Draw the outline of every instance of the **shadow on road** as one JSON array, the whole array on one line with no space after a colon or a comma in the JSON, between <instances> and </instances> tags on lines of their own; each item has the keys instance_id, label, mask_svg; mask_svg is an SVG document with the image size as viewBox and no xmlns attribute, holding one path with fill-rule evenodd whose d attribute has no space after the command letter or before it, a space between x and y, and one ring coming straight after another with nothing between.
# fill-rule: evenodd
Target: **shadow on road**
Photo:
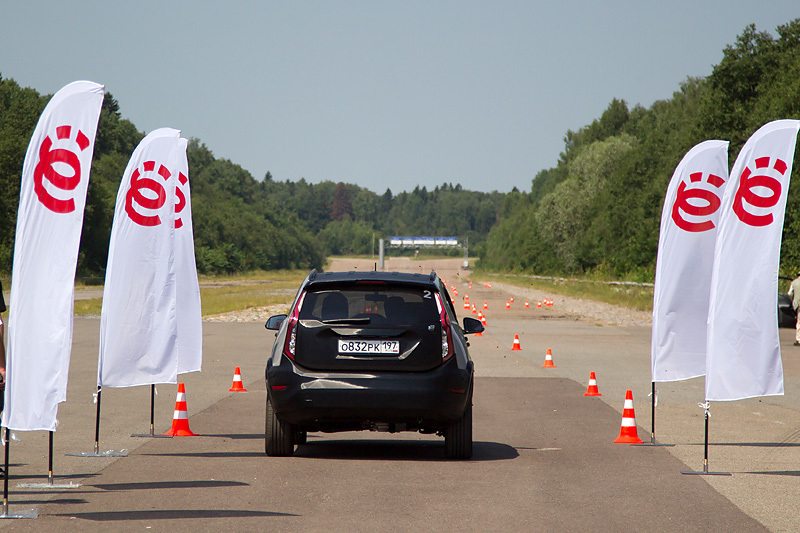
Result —
<instances>
[{"instance_id":1,"label":"shadow on road","mask_svg":"<svg viewBox=\"0 0 800 533\"><path fill-rule=\"evenodd\" d=\"M175 481L153 482L130 483L93 484L88 486L107 491L130 490L174 489L177 488L212 488L242 486L248 486L247 483L232 481L199 480L197 481Z\"/></svg>"},{"instance_id":2,"label":"shadow on road","mask_svg":"<svg viewBox=\"0 0 800 533\"><path fill-rule=\"evenodd\" d=\"M263 440L265 436L263 432L262 433L252 434L203 434L199 436L207 437L229 438L234 440L261 439Z\"/></svg>"},{"instance_id":3,"label":"shadow on road","mask_svg":"<svg viewBox=\"0 0 800 533\"><path fill-rule=\"evenodd\" d=\"M294 453L294 457L316 459L373 460L432 461L446 461L444 441L423 441L368 440L352 440L312 442L299 446ZM472 461L490 461L516 459L519 455L517 450L511 446L504 444L492 442L474 442Z\"/></svg>"},{"instance_id":4,"label":"shadow on road","mask_svg":"<svg viewBox=\"0 0 800 533\"><path fill-rule=\"evenodd\" d=\"M120 521L143 520L190 519L227 518L298 516L297 514L263 511L239 510L208 510L204 509L192 510L179 510L129 511L92 512L84 513L69 513L55 514L51 516L74 518L95 521Z\"/></svg>"}]
</instances>

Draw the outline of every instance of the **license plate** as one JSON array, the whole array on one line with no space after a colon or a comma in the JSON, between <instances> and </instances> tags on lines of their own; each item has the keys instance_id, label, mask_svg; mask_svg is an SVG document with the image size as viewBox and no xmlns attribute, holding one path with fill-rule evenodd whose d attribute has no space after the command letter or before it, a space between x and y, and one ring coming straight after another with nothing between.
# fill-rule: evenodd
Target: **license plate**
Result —
<instances>
[{"instance_id":1,"label":"license plate","mask_svg":"<svg viewBox=\"0 0 800 533\"><path fill-rule=\"evenodd\" d=\"M395 340L364 340L352 341L338 340L338 345L339 353L354 354L399 354L399 341Z\"/></svg>"}]
</instances>

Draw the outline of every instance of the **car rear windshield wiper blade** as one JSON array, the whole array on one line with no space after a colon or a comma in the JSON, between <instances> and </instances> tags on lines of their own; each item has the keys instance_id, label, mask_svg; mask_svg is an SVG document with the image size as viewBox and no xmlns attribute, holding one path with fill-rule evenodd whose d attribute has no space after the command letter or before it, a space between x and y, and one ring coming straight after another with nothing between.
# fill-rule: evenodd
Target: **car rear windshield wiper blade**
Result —
<instances>
[{"instance_id":1,"label":"car rear windshield wiper blade","mask_svg":"<svg viewBox=\"0 0 800 533\"><path fill-rule=\"evenodd\" d=\"M349 318L335 319L323 320L322 322L326 324L369 324L372 318L366 317L362 317L360 318Z\"/></svg>"}]
</instances>

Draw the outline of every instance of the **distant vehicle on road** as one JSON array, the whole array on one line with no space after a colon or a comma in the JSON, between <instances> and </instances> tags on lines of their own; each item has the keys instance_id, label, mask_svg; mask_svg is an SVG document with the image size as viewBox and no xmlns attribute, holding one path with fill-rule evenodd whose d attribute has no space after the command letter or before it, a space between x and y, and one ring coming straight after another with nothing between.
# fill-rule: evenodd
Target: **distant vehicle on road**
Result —
<instances>
[{"instance_id":1,"label":"distant vehicle on road","mask_svg":"<svg viewBox=\"0 0 800 533\"><path fill-rule=\"evenodd\" d=\"M465 335L484 331L481 322L471 317L465 317L461 328L445 285L433 271L430 275L372 271L319 273L312 271L302 284L288 314L270 317L265 326L278 332L266 368L267 401L266 406L265 451L270 456L292 455L296 444L305 444L308 432L335 432L365 430L393 432L408 431L439 434L445 438L446 457L454 459L469 459L472 454L472 415L473 367Z\"/></svg>"}]
</instances>

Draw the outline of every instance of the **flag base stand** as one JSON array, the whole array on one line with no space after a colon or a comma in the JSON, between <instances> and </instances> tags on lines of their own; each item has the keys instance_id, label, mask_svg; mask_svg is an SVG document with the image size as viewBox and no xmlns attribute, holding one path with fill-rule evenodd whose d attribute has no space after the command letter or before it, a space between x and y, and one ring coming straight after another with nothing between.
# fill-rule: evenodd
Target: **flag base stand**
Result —
<instances>
[{"instance_id":1,"label":"flag base stand","mask_svg":"<svg viewBox=\"0 0 800 533\"><path fill-rule=\"evenodd\" d=\"M50 478L47 483L21 483L17 485L18 488L39 489L69 489L82 487L80 483L75 483L71 482L67 483L54 483L52 478Z\"/></svg>"},{"instance_id":2,"label":"flag base stand","mask_svg":"<svg viewBox=\"0 0 800 533\"><path fill-rule=\"evenodd\" d=\"M0 519L26 519L35 519L39 517L38 509L27 509L19 511L13 513L9 513L5 504L4 504L3 508L3 512L0 516Z\"/></svg>"},{"instance_id":3,"label":"flag base stand","mask_svg":"<svg viewBox=\"0 0 800 533\"><path fill-rule=\"evenodd\" d=\"M731 476L731 472L710 472L708 469L708 445L709 423L709 403L707 402L699 405L705 409L705 426L704 449L704 454L703 471L681 471L680 473L684 475L703 475L726 476Z\"/></svg>"},{"instance_id":4,"label":"flag base stand","mask_svg":"<svg viewBox=\"0 0 800 533\"><path fill-rule=\"evenodd\" d=\"M127 450L110 450L103 452L98 452L96 447L94 452L88 452L68 453L64 454L67 456L82 457L127 457L128 455Z\"/></svg>"},{"instance_id":5,"label":"flag base stand","mask_svg":"<svg viewBox=\"0 0 800 533\"><path fill-rule=\"evenodd\" d=\"M150 417L150 427L149 434L132 434L131 437L144 438L172 438L172 435L155 434L154 429L154 397L156 392L155 389L155 385L151 383L151 388Z\"/></svg>"},{"instance_id":6,"label":"flag base stand","mask_svg":"<svg viewBox=\"0 0 800 533\"><path fill-rule=\"evenodd\" d=\"M651 434L651 441L649 442L636 444L632 444L632 446L638 446L661 447L674 447L675 445L676 444L664 443L659 443L655 442L655 438L654 434Z\"/></svg>"}]
</instances>

